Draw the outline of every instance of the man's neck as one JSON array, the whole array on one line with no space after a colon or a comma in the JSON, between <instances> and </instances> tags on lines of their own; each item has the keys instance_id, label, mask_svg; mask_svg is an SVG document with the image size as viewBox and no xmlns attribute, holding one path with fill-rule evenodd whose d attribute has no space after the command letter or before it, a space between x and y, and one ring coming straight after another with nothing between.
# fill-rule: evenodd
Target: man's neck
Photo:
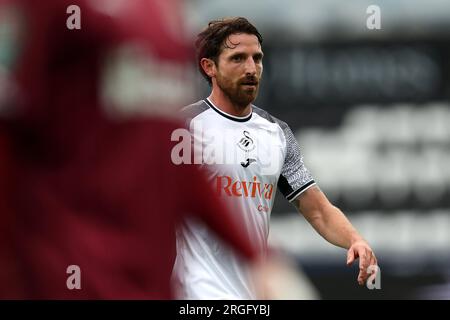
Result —
<instances>
[{"instance_id":1,"label":"man's neck","mask_svg":"<svg viewBox=\"0 0 450 320\"><path fill-rule=\"evenodd\" d=\"M251 109L251 103L244 107L233 104L227 96L220 90L213 90L208 98L214 105L222 111L228 114L239 117L244 117L250 114L252 110Z\"/></svg>"}]
</instances>

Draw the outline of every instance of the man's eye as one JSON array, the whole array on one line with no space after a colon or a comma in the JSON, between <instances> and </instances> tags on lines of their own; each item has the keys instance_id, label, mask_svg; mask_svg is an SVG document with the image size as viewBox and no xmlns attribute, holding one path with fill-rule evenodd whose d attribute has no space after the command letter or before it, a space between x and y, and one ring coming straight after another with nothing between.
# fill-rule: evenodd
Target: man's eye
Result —
<instances>
[{"instance_id":1,"label":"man's eye","mask_svg":"<svg viewBox=\"0 0 450 320\"><path fill-rule=\"evenodd\" d=\"M233 58L232 56L232 60L238 62L242 60L242 57L240 56L234 56Z\"/></svg>"}]
</instances>

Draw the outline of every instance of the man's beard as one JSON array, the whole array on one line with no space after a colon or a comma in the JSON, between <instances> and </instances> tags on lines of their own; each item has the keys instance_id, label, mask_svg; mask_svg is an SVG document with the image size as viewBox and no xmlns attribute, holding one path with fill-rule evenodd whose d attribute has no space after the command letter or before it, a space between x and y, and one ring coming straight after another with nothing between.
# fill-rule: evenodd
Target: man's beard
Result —
<instances>
[{"instance_id":1,"label":"man's beard","mask_svg":"<svg viewBox=\"0 0 450 320\"><path fill-rule=\"evenodd\" d=\"M237 106L242 109L246 108L246 107L256 99L259 89L259 81L256 80L256 77L251 77L240 80L236 83L234 83L230 80L224 77L219 74L216 78L218 87L219 87L235 106ZM256 89L249 88L245 89L243 84L248 82L256 82Z\"/></svg>"}]
</instances>

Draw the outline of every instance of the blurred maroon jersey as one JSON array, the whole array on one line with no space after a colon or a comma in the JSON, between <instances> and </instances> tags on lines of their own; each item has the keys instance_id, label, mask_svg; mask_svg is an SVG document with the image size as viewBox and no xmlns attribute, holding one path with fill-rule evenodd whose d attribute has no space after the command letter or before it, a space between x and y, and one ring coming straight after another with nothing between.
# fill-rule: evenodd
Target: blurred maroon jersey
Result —
<instances>
[{"instance_id":1,"label":"blurred maroon jersey","mask_svg":"<svg viewBox=\"0 0 450 320\"><path fill-rule=\"evenodd\" d=\"M9 182L2 191L7 201L1 207L5 242L10 250L2 255L11 257L14 268L0 268L0 279L8 278L6 285L0 284L0 298L65 299L167 299L172 297L169 281L175 256L175 228L185 215L192 214L203 220L233 246L248 258L256 257L254 249L231 215L221 204L195 166L175 166L171 160L171 133L178 127L176 123L158 116L115 118L107 117L101 95L102 71L107 54L116 47L128 44L139 45L158 64L183 65L189 55L180 38L171 31L179 22L175 17L177 1L130 1L70 0L17 0L26 25L21 53L17 66L16 80L21 93L15 116L2 121L4 157L3 166L8 168ZM69 30L66 26L68 5L77 5L81 10L81 30ZM68 290L66 282L70 275L66 269L72 265L80 266L81 274L81 289ZM13 219L6 219L8 213Z\"/></svg>"}]
</instances>

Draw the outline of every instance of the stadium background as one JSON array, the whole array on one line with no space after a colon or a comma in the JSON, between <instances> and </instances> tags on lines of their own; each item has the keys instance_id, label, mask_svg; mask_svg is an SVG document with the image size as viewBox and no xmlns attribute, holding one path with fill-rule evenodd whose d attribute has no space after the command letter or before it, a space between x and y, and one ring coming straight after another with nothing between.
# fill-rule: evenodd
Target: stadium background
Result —
<instances>
[{"instance_id":1,"label":"stadium background","mask_svg":"<svg viewBox=\"0 0 450 320\"><path fill-rule=\"evenodd\" d=\"M345 264L345 250L334 247L320 237L279 193L272 216L271 241L293 257L315 288L311 296L326 299L450 299L450 6L450 2L444 0L384 1L349 0L344 2L328 0L284 0L280 1L196 0L187 3L187 11L192 30L200 30L211 19L227 16L245 16L255 23L264 37L263 50L265 54L262 86L256 104L290 124L304 153L306 164L327 196L346 213L352 222L371 244L380 262L381 272L381 290L369 290L356 284L357 266L348 268ZM377 4L381 11L381 30L369 30L366 26L367 6ZM209 87L197 76L199 92L204 96L208 94Z\"/></svg>"},{"instance_id":2,"label":"stadium background","mask_svg":"<svg viewBox=\"0 0 450 320\"><path fill-rule=\"evenodd\" d=\"M370 242L380 262L381 272L381 290L372 290L356 285L357 265L349 268L345 266L345 250L334 247L319 237L306 222L295 213L293 208L279 193L272 216L271 242L292 256L315 290L310 297L326 299L361 299L450 298L450 2L446 0L348 0L344 2L332 0L267 0L263 1L251 0L187 0L184 4L188 28L182 32L186 36L196 34L209 20L226 16L245 16L255 23L264 37L264 79L256 104L290 124L302 148L306 163L319 185L333 202L343 210L358 229ZM15 53L13 24L9 24L4 12L0 19L0 101L6 99L11 92L7 78L8 68ZM381 8L381 30L370 30L366 28L367 7L374 4ZM198 91L197 96L206 96L209 89L192 64L192 77Z\"/></svg>"}]
</instances>

